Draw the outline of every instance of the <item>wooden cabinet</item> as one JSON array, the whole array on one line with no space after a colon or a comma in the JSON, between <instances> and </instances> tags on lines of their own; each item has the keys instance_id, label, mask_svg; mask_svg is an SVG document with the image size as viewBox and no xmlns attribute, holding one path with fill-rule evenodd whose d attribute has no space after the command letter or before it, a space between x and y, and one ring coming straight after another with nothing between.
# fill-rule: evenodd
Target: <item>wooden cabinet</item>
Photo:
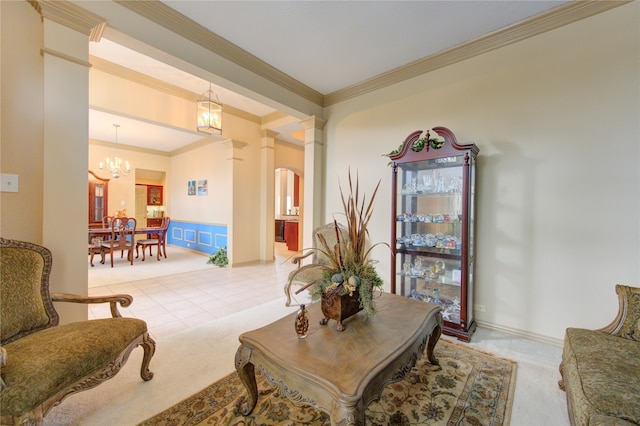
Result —
<instances>
[{"instance_id":1,"label":"wooden cabinet","mask_svg":"<svg viewBox=\"0 0 640 426\"><path fill-rule=\"evenodd\" d=\"M475 144L460 145L451 131L443 127L435 127L433 133L414 132L407 137L398 153L390 155L392 162L392 244L395 260L391 266L391 292L437 304L442 307L444 323L443 332L468 342L476 326L473 315L473 296L475 255L474 244L475 194L475 164L479 150Z\"/></svg>"},{"instance_id":2,"label":"wooden cabinet","mask_svg":"<svg viewBox=\"0 0 640 426\"><path fill-rule=\"evenodd\" d=\"M300 205L300 178L298 174L294 174L294 178L293 199L293 207L299 207Z\"/></svg>"},{"instance_id":3,"label":"wooden cabinet","mask_svg":"<svg viewBox=\"0 0 640 426\"><path fill-rule=\"evenodd\" d=\"M285 221L284 226L284 238L286 242L289 251L298 251L298 221Z\"/></svg>"},{"instance_id":4,"label":"wooden cabinet","mask_svg":"<svg viewBox=\"0 0 640 426\"><path fill-rule=\"evenodd\" d=\"M99 177L93 172L89 170L88 181L88 212L89 210L88 224L89 228L102 228L102 220L104 216L108 215L108 185L109 179L104 179Z\"/></svg>"},{"instance_id":5,"label":"wooden cabinet","mask_svg":"<svg viewBox=\"0 0 640 426\"><path fill-rule=\"evenodd\" d=\"M163 204L163 186L147 185L147 205L158 206Z\"/></svg>"},{"instance_id":6,"label":"wooden cabinet","mask_svg":"<svg viewBox=\"0 0 640 426\"><path fill-rule=\"evenodd\" d=\"M162 224L162 218L147 218L146 225L148 227L160 227Z\"/></svg>"}]
</instances>

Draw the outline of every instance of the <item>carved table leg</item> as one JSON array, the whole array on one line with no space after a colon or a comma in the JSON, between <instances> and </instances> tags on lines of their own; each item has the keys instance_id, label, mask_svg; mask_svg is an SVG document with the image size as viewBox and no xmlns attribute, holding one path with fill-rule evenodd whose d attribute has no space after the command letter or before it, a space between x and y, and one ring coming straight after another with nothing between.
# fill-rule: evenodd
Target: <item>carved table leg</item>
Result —
<instances>
[{"instance_id":1,"label":"carved table leg","mask_svg":"<svg viewBox=\"0 0 640 426\"><path fill-rule=\"evenodd\" d=\"M429 361L432 365L439 365L439 360L435 357L434 352L435 347L440 337L442 332L442 328L441 323L442 321L441 316L439 323L433 330L429 338L427 345L427 357Z\"/></svg>"},{"instance_id":2,"label":"carved table leg","mask_svg":"<svg viewBox=\"0 0 640 426\"><path fill-rule=\"evenodd\" d=\"M332 426L356 426L364 425L364 409L360 401L355 407L351 406L351 407L344 406L334 402L331 411L330 417Z\"/></svg>"},{"instance_id":3,"label":"carved table leg","mask_svg":"<svg viewBox=\"0 0 640 426\"><path fill-rule=\"evenodd\" d=\"M242 407L241 410L242 414L246 416L250 414L257 404L258 393L254 365L249 362L251 354L251 349L241 345L237 351L235 357L235 364L236 370L248 394L248 398L246 406Z\"/></svg>"}]
</instances>

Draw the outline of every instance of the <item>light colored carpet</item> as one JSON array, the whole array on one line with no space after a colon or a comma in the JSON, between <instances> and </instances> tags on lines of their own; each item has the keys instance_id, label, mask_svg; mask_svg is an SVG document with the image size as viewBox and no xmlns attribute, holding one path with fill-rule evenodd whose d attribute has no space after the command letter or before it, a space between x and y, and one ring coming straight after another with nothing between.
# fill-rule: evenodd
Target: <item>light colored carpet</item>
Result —
<instances>
[{"instance_id":1,"label":"light colored carpet","mask_svg":"<svg viewBox=\"0 0 640 426\"><path fill-rule=\"evenodd\" d=\"M46 426L79 425L116 425L120 426L135 425L174 405L234 371L234 356L239 345L238 337L241 333L267 324L292 312L296 308L285 308L283 298L203 325L163 339L157 339L157 349L150 368L155 374L153 380L144 383L138 375L143 351L139 348L135 350L126 364L116 377L91 390L70 397L49 413L45 420ZM569 424L564 393L557 386L561 348L513 336L503 333L479 328L473 337L470 346L518 362L518 369L515 393L510 425L518 426L564 426Z\"/></svg>"},{"instance_id":2,"label":"light colored carpet","mask_svg":"<svg viewBox=\"0 0 640 426\"><path fill-rule=\"evenodd\" d=\"M441 426L457 424L502 426L509 424L517 366L514 362L472 349L467 345L442 340L435 346L435 353L440 365L432 365L425 356L417 360L416 365L400 380L385 386L378 400L369 403L365 411L365 424L373 426L402 425L422 425ZM331 420L328 414L316 409L309 403L296 404L280 394L258 367L256 371L258 394L257 404L249 415L243 415L242 411L247 401L247 393L237 374L233 373L164 412L146 421L138 426L180 426L215 425L242 426L246 425L283 426L302 424L310 426L330 426ZM280 391L291 392L280 382L276 382ZM293 397L300 396L293 391Z\"/></svg>"}]
</instances>

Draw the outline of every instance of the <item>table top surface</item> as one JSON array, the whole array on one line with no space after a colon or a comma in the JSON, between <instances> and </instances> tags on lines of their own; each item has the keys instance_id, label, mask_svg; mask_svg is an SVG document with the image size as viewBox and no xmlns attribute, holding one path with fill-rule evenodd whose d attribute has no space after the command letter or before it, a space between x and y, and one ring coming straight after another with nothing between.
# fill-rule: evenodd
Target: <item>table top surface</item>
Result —
<instances>
[{"instance_id":1,"label":"table top surface","mask_svg":"<svg viewBox=\"0 0 640 426\"><path fill-rule=\"evenodd\" d=\"M320 325L319 320L323 318L319 303L308 306L310 324L309 333L305 339L298 339L294 327L296 312L264 327L244 333L239 338L242 345L260 353L264 357L286 370L320 383L326 388L343 395L356 395L361 391L360 387L383 370L417 341L426 338L425 333L430 333L440 308L435 305L392 294L385 293L375 299L375 315L369 319L364 316L364 312L360 312L344 321L345 331L337 332L335 321L329 321L329 325Z\"/></svg>"}]
</instances>

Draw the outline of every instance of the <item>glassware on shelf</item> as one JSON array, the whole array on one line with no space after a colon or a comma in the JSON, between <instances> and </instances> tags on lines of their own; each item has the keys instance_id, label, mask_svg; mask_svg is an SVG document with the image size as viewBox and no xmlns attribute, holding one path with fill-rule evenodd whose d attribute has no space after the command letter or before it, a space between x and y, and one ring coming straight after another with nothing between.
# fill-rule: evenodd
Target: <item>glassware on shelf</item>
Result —
<instances>
[{"instance_id":1,"label":"glassware on shelf","mask_svg":"<svg viewBox=\"0 0 640 426\"><path fill-rule=\"evenodd\" d=\"M440 293L438 288L436 287L433 291L433 297L434 303L439 304L440 302Z\"/></svg>"},{"instance_id":2,"label":"glassware on shelf","mask_svg":"<svg viewBox=\"0 0 640 426\"><path fill-rule=\"evenodd\" d=\"M424 188L427 193L432 192L433 192L435 187L434 182L433 171L430 171L423 175L423 184Z\"/></svg>"},{"instance_id":3,"label":"glassware on shelf","mask_svg":"<svg viewBox=\"0 0 640 426\"><path fill-rule=\"evenodd\" d=\"M425 275L425 270L422 264L422 260L419 257L415 259L413 267L411 269L411 275L414 277L424 277Z\"/></svg>"}]
</instances>

